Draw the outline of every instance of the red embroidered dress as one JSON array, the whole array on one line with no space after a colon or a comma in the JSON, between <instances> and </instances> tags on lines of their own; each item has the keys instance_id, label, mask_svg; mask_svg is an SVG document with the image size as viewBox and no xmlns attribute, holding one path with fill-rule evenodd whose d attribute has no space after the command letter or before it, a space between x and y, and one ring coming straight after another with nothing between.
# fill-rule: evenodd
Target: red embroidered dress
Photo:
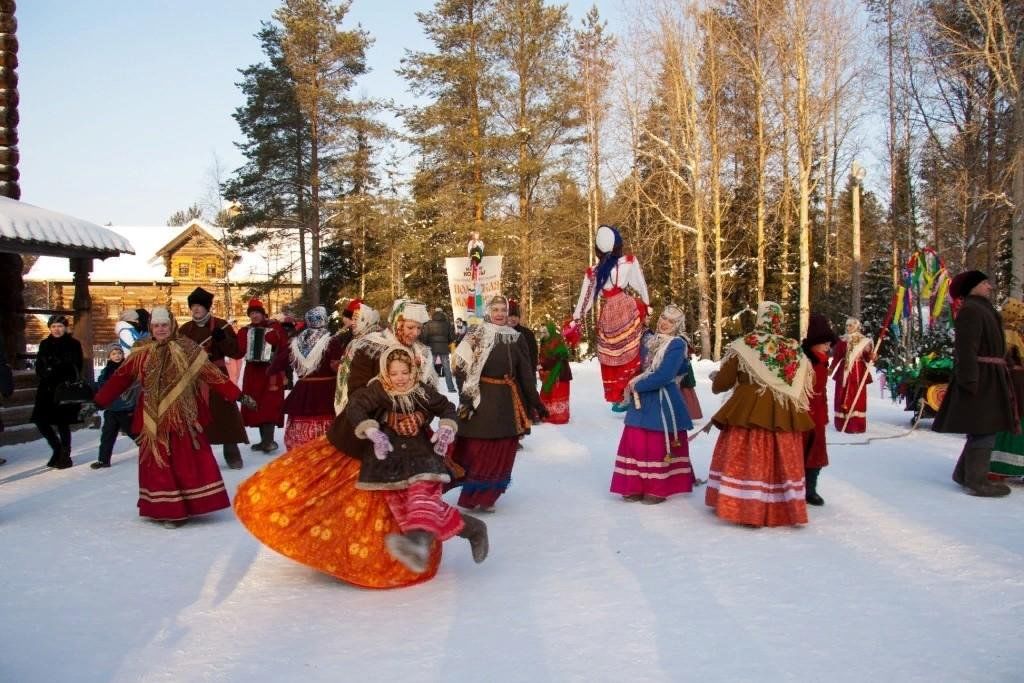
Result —
<instances>
[{"instance_id":1,"label":"red embroidered dress","mask_svg":"<svg viewBox=\"0 0 1024 683\"><path fill-rule=\"evenodd\" d=\"M834 422L836 430L848 433L862 433L866 431L866 414L868 385L872 384L869 363L873 358L871 338L858 334L852 342L847 336L843 336L835 349L832 367L835 384L834 413Z\"/></svg>"}]
</instances>

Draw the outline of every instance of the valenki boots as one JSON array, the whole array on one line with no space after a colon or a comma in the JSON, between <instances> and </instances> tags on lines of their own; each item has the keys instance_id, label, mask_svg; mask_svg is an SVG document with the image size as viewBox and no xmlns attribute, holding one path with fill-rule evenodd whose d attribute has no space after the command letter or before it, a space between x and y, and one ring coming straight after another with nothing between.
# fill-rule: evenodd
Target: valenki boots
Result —
<instances>
[{"instance_id":1,"label":"valenki boots","mask_svg":"<svg viewBox=\"0 0 1024 683\"><path fill-rule=\"evenodd\" d=\"M820 468L808 468L806 471L806 494L805 499L808 504L818 506L824 505L825 501L817 492L816 488L818 479L820 472Z\"/></svg>"},{"instance_id":2,"label":"valenki boots","mask_svg":"<svg viewBox=\"0 0 1024 683\"><path fill-rule=\"evenodd\" d=\"M415 530L402 534L388 534L385 539L385 544L389 553L396 560L413 572L418 574L425 571L429 557L431 545L434 537L432 533L422 530Z\"/></svg>"},{"instance_id":3,"label":"valenki boots","mask_svg":"<svg viewBox=\"0 0 1024 683\"><path fill-rule=\"evenodd\" d=\"M462 530L458 532L458 536L465 538L469 541L474 562L481 563L486 559L489 551L489 542L486 524L481 520L477 518L466 514L462 514L462 518L464 523Z\"/></svg>"},{"instance_id":4,"label":"valenki boots","mask_svg":"<svg viewBox=\"0 0 1024 683\"><path fill-rule=\"evenodd\" d=\"M964 486L971 495L982 497L1002 497L1010 494L1011 489L1004 484L989 481L988 476L991 454L991 448L976 448L966 447L961 457L964 462Z\"/></svg>"},{"instance_id":5,"label":"valenki boots","mask_svg":"<svg viewBox=\"0 0 1024 683\"><path fill-rule=\"evenodd\" d=\"M233 443L229 444L223 444L223 455L225 463L230 469L242 469L243 465L243 461L239 449L238 444Z\"/></svg>"},{"instance_id":6,"label":"valenki boots","mask_svg":"<svg viewBox=\"0 0 1024 683\"><path fill-rule=\"evenodd\" d=\"M259 442L251 446L251 450L256 451L261 451L265 453L270 453L278 449L278 444L273 440L275 425L272 423L264 423L259 425L260 438Z\"/></svg>"},{"instance_id":7,"label":"valenki boots","mask_svg":"<svg viewBox=\"0 0 1024 683\"><path fill-rule=\"evenodd\" d=\"M965 486L965 455L969 447L965 444L956 464L952 476L952 480L957 484L961 486Z\"/></svg>"}]
</instances>

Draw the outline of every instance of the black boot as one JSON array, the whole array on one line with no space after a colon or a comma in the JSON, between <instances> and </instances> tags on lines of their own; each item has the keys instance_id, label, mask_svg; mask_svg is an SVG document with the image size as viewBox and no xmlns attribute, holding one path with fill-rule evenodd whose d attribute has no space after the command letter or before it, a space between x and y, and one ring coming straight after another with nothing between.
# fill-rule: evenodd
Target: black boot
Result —
<instances>
[{"instance_id":1,"label":"black boot","mask_svg":"<svg viewBox=\"0 0 1024 683\"><path fill-rule=\"evenodd\" d=\"M265 453L270 453L278 449L278 444L273 440L275 427L274 423L264 423L259 426L261 440L259 444L253 446L253 450L259 450Z\"/></svg>"},{"instance_id":2,"label":"black boot","mask_svg":"<svg viewBox=\"0 0 1024 683\"><path fill-rule=\"evenodd\" d=\"M820 468L806 468L806 494L805 499L808 504L818 506L822 506L825 502L823 498L817 493L816 488L818 479L820 472Z\"/></svg>"},{"instance_id":3,"label":"black boot","mask_svg":"<svg viewBox=\"0 0 1024 683\"><path fill-rule=\"evenodd\" d=\"M967 446L963 455L964 461L964 472L965 486L970 494L981 497L1002 497L1010 494L1010 488L1004 484L989 481L988 476L991 454L991 448L980 448Z\"/></svg>"},{"instance_id":4,"label":"black boot","mask_svg":"<svg viewBox=\"0 0 1024 683\"><path fill-rule=\"evenodd\" d=\"M62 448L59 446L51 446L52 450L52 454L50 459L46 462L46 467L52 468L56 468L61 458L62 452Z\"/></svg>"},{"instance_id":5,"label":"black boot","mask_svg":"<svg viewBox=\"0 0 1024 683\"><path fill-rule=\"evenodd\" d=\"M70 454L70 446L63 446L61 450L55 466L56 469L64 469L71 468L73 464Z\"/></svg>"},{"instance_id":6,"label":"black boot","mask_svg":"<svg viewBox=\"0 0 1024 683\"><path fill-rule=\"evenodd\" d=\"M462 517L464 524L463 529L457 534L461 537L465 538L469 541L473 558L476 563L482 563L487 557L489 550L489 542L486 524L481 520L477 518L463 513Z\"/></svg>"},{"instance_id":7,"label":"black boot","mask_svg":"<svg viewBox=\"0 0 1024 683\"><path fill-rule=\"evenodd\" d=\"M423 573L426 569L430 554L431 545L434 537L432 533L422 530L414 530L403 534L389 534L385 539L386 547L393 558L415 573Z\"/></svg>"},{"instance_id":8,"label":"black boot","mask_svg":"<svg viewBox=\"0 0 1024 683\"><path fill-rule=\"evenodd\" d=\"M243 465L243 461L237 443L227 443L223 445L223 453L224 461L230 469L242 469Z\"/></svg>"},{"instance_id":9,"label":"black boot","mask_svg":"<svg viewBox=\"0 0 1024 683\"><path fill-rule=\"evenodd\" d=\"M952 480L957 484L961 486L965 486L965 468L964 464L965 460L965 454L968 448L966 443L959 457L952 474Z\"/></svg>"}]
</instances>

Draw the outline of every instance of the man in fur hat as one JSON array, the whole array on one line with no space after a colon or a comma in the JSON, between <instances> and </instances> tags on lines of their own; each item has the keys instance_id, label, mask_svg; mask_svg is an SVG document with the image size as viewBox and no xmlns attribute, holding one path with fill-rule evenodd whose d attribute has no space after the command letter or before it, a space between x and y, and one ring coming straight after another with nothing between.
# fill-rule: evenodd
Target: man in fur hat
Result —
<instances>
[{"instance_id":1,"label":"man in fur hat","mask_svg":"<svg viewBox=\"0 0 1024 683\"><path fill-rule=\"evenodd\" d=\"M283 372L269 373L270 365L275 353L287 347L288 339L280 324L269 319L262 302L254 297L246 309L251 323L239 329L239 348L245 360L242 391L254 399L257 406L251 409L243 406L241 413L245 427L259 427L261 440L252 446L252 450L270 453L278 449L278 445L274 438L275 426L282 427L284 420L284 398L285 376Z\"/></svg>"},{"instance_id":2,"label":"man in fur hat","mask_svg":"<svg viewBox=\"0 0 1024 683\"><path fill-rule=\"evenodd\" d=\"M1011 491L1007 485L988 481L991 454L998 432L1015 430L1017 423L1014 413L1007 363L1005 357L1006 348L1001 317L990 301L992 287L986 275L980 271L973 270L961 273L952 280L949 291L955 305L961 301L954 323L955 336L953 377L933 424L933 430L937 432L966 434L966 442L952 475L953 481L967 489L969 494L985 497L1007 496Z\"/></svg>"},{"instance_id":3,"label":"man in fur hat","mask_svg":"<svg viewBox=\"0 0 1024 683\"><path fill-rule=\"evenodd\" d=\"M809 403L809 413L815 424L814 429L804 432L804 457L806 486L805 499L808 504L818 506L824 505L824 499L817 493L817 483L821 469L829 464L826 443L826 435L829 419L827 393L829 370L828 356L831 349L839 340L829 321L823 314L811 313L806 336L801 343L802 349L814 369L814 386Z\"/></svg>"},{"instance_id":4,"label":"man in fur hat","mask_svg":"<svg viewBox=\"0 0 1024 683\"><path fill-rule=\"evenodd\" d=\"M187 298L191 319L183 324L178 333L192 340L205 349L210 361L220 369L223 374L228 375L227 358L238 359L242 356L235 331L228 321L212 315L213 294L198 286ZM238 444L249 443L237 404L222 399L216 392L211 392L209 398L211 422L205 431L210 445L222 444L224 462L232 469L242 469L243 463Z\"/></svg>"}]
</instances>

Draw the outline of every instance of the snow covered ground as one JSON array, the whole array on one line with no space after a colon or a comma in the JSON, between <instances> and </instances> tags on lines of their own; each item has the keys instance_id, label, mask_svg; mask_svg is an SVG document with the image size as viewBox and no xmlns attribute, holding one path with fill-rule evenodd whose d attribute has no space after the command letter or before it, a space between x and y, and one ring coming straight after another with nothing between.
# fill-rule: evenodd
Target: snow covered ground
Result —
<instances>
[{"instance_id":1,"label":"snow covered ground","mask_svg":"<svg viewBox=\"0 0 1024 683\"><path fill-rule=\"evenodd\" d=\"M74 469L47 471L48 450L42 440L1 450L9 462L0 469L0 681L103 681L758 681L1024 681L1021 616L1024 605L1024 487L1005 500L968 497L948 479L962 442L921 429L903 438L862 445L830 445L831 461L818 484L827 506L810 509L810 524L803 528L749 529L720 522L704 505L704 487L655 507L625 503L607 491L622 421L603 404L597 365L576 366L570 425L536 427L518 461L512 487L488 518L492 552L484 565L474 565L462 538L447 543L440 573L425 585L385 592L352 588L265 549L226 510L170 531L136 516L136 449L122 436L115 449L113 469L93 471L99 431L74 433ZM909 427L909 414L878 395L878 384L870 386L869 436L896 435ZM716 435L713 431L690 444L697 475L705 478ZM706 378L713 364L699 364L698 390L707 415L719 404ZM231 491L268 458L247 453L244 471L223 471ZM831 433L830 443L854 443L864 437Z\"/></svg>"}]
</instances>

